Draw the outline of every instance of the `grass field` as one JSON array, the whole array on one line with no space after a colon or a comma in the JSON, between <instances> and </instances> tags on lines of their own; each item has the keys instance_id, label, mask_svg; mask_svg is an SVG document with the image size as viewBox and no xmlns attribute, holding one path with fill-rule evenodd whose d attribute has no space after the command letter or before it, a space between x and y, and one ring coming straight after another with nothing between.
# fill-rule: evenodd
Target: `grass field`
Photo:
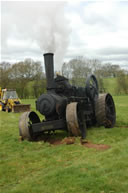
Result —
<instances>
[{"instance_id":1,"label":"grass field","mask_svg":"<svg viewBox=\"0 0 128 193\"><path fill-rule=\"evenodd\" d=\"M108 92L114 95L116 94L117 83L117 79L115 78L104 78L103 81L104 87L106 91L104 92Z\"/></svg>"},{"instance_id":2,"label":"grass field","mask_svg":"<svg viewBox=\"0 0 128 193\"><path fill-rule=\"evenodd\" d=\"M116 126L111 129L105 129L104 127L88 129L87 140L93 144L104 144L111 148L105 149L89 148L81 145L79 137L75 139L75 143L70 145L63 144L55 145L41 141L36 142L20 141L19 139L18 124L19 118L21 114L8 113L4 112L0 112L0 193L128 193L128 96L115 96L114 98L116 106L117 118ZM62 139L67 137L67 132L59 132L52 138L60 138ZM32 107L32 110L35 110L34 100L24 100L23 103L31 103Z\"/></svg>"}]
</instances>

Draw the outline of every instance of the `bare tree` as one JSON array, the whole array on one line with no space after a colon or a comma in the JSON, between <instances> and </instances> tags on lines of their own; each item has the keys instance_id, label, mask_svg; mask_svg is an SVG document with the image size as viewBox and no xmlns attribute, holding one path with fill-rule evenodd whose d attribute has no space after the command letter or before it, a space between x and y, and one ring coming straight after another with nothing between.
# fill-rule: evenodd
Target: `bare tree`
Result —
<instances>
[{"instance_id":1,"label":"bare tree","mask_svg":"<svg viewBox=\"0 0 128 193\"><path fill-rule=\"evenodd\" d=\"M78 57L76 58L71 60L67 63L64 63L62 67L62 72L63 72L62 74L64 75L72 81L72 85L73 84L77 86L79 85L80 86L85 86L85 81L88 75L91 71L90 66L89 68L89 64L86 58L82 57Z\"/></svg>"},{"instance_id":2,"label":"bare tree","mask_svg":"<svg viewBox=\"0 0 128 193\"><path fill-rule=\"evenodd\" d=\"M63 63L61 71L63 76L68 77L66 78L71 79L72 77L72 70L70 64L71 63Z\"/></svg>"}]
</instances>

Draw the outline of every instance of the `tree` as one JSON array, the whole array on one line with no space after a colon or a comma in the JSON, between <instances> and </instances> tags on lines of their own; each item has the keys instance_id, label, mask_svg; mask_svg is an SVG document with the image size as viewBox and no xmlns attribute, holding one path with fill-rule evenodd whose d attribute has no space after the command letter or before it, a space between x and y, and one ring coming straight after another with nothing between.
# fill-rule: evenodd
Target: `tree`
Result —
<instances>
[{"instance_id":1,"label":"tree","mask_svg":"<svg viewBox=\"0 0 128 193\"><path fill-rule=\"evenodd\" d=\"M13 64L11 69L10 78L13 85L17 90L21 98L25 98L24 97L29 95L27 88L26 90L27 84L31 81L35 81L36 83L34 84L38 84L37 83L41 78L43 72L42 68L41 63L37 61L35 63L35 61L31 59L28 59L24 60L24 61Z\"/></svg>"},{"instance_id":2,"label":"tree","mask_svg":"<svg viewBox=\"0 0 128 193\"><path fill-rule=\"evenodd\" d=\"M4 62L0 63L0 87L5 88L9 88L9 82L10 84L9 77L9 76L11 68L11 64L7 62Z\"/></svg>"},{"instance_id":3,"label":"tree","mask_svg":"<svg viewBox=\"0 0 128 193\"><path fill-rule=\"evenodd\" d=\"M103 66L100 60L96 59L90 59L89 61L89 65L91 69L91 73L95 75L97 79L99 87L100 92L105 92L105 90L103 80Z\"/></svg>"},{"instance_id":4,"label":"tree","mask_svg":"<svg viewBox=\"0 0 128 193\"><path fill-rule=\"evenodd\" d=\"M33 93L36 98L40 96L41 94L46 92L46 84L45 73L44 75L43 70L40 62L39 61L35 62L34 68L35 66L35 72L36 72L35 74L33 88Z\"/></svg>"},{"instance_id":5,"label":"tree","mask_svg":"<svg viewBox=\"0 0 128 193\"><path fill-rule=\"evenodd\" d=\"M124 70L120 70L119 74L117 78L117 93L120 94L128 94L128 75L124 73L126 72Z\"/></svg>"},{"instance_id":6,"label":"tree","mask_svg":"<svg viewBox=\"0 0 128 193\"><path fill-rule=\"evenodd\" d=\"M90 67L89 66L87 59L83 57L78 57L76 58L71 60L67 63L64 63L62 67L62 74L71 80L73 85L80 86L85 86L85 81L88 75L91 71Z\"/></svg>"},{"instance_id":7,"label":"tree","mask_svg":"<svg viewBox=\"0 0 128 193\"><path fill-rule=\"evenodd\" d=\"M63 63L61 71L63 76L64 76L69 79L73 78L72 77L72 70L70 64L71 63Z\"/></svg>"}]
</instances>

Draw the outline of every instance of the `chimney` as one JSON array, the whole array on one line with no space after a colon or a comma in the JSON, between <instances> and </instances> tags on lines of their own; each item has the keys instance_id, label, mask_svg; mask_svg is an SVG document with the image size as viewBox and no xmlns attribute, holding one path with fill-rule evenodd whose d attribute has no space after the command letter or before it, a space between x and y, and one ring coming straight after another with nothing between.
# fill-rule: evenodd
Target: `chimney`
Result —
<instances>
[{"instance_id":1,"label":"chimney","mask_svg":"<svg viewBox=\"0 0 128 193\"><path fill-rule=\"evenodd\" d=\"M48 92L52 90L53 88L54 90L54 69L53 58L54 54L52 53L46 53L45 55L44 53L44 58L45 68L46 76L47 86L47 90Z\"/></svg>"}]
</instances>

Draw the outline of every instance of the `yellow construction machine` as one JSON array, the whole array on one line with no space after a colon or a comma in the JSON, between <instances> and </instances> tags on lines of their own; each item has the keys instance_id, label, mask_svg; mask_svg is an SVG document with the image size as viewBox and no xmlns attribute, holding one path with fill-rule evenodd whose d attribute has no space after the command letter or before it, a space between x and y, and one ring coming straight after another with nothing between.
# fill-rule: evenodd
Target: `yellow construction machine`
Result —
<instances>
[{"instance_id":1,"label":"yellow construction machine","mask_svg":"<svg viewBox=\"0 0 128 193\"><path fill-rule=\"evenodd\" d=\"M21 112L30 111L30 104L21 104L21 101L18 97L18 96L16 92L16 90L12 89L1 89L0 87L0 111L13 112Z\"/></svg>"}]
</instances>

